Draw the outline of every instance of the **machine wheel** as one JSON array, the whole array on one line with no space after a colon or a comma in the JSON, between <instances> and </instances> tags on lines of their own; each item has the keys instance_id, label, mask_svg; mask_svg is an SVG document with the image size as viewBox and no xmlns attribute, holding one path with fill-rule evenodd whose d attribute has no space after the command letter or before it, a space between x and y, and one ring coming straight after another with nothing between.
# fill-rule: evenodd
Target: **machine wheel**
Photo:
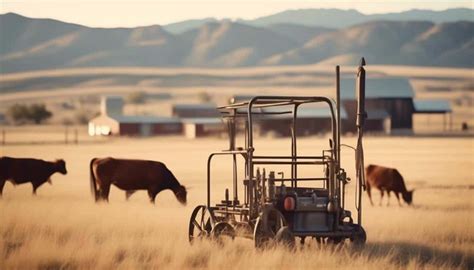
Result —
<instances>
[{"instance_id":1,"label":"machine wheel","mask_svg":"<svg viewBox=\"0 0 474 270\"><path fill-rule=\"evenodd\" d=\"M215 219L213 214L211 210L207 207L203 205L199 205L193 211L190 219L189 228L189 240L191 244L196 239L203 239L211 237L211 232L215 226Z\"/></svg>"},{"instance_id":2,"label":"machine wheel","mask_svg":"<svg viewBox=\"0 0 474 270\"><path fill-rule=\"evenodd\" d=\"M283 215L276 209L272 207L268 207L263 209L261 216L257 220L254 230L254 234L255 246L259 248L263 247L269 244L271 240L276 240L276 236L280 229L287 226L286 221Z\"/></svg>"},{"instance_id":3,"label":"machine wheel","mask_svg":"<svg viewBox=\"0 0 474 270\"><path fill-rule=\"evenodd\" d=\"M230 240L234 240L236 234L234 229L229 223L225 222L218 222L213 228L211 232L212 238L218 241L218 242L227 241L224 239Z\"/></svg>"},{"instance_id":4,"label":"machine wheel","mask_svg":"<svg viewBox=\"0 0 474 270\"><path fill-rule=\"evenodd\" d=\"M354 231L353 235L350 239L351 243L351 245L357 248L363 247L365 245L367 238L366 232L365 231L362 226L356 225L354 225Z\"/></svg>"},{"instance_id":5,"label":"machine wheel","mask_svg":"<svg viewBox=\"0 0 474 270\"><path fill-rule=\"evenodd\" d=\"M295 238L288 226L284 226L282 227L281 227L275 236L275 239L277 243L280 243L290 248L294 248L295 246Z\"/></svg>"}]
</instances>

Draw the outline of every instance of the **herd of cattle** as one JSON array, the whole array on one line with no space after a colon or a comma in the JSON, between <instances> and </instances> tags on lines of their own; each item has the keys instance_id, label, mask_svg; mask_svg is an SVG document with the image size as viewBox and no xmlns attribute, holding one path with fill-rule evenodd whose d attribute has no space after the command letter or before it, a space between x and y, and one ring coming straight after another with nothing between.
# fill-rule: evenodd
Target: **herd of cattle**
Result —
<instances>
[{"instance_id":1,"label":"herd of cattle","mask_svg":"<svg viewBox=\"0 0 474 270\"><path fill-rule=\"evenodd\" d=\"M90 163L90 181L92 194L96 201L103 200L108 201L111 184L125 191L127 200L136 190L147 190L151 202L154 203L156 195L160 192L168 189L172 191L180 203L186 204L187 192L185 186L181 185L171 171L162 162L143 160L119 159L110 158L93 158ZM14 185L18 184L31 183L33 187L33 192L35 196L37 188L47 182L51 183L50 177L56 172L66 175L67 173L65 161L61 159L53 162L29 158L22 158L0 157L0 198L2 194L5 182L10 180ZM386 192L389 199L392 191L400 204L400 193L407 204L412 204L413 190L407 191L402 175L396 169L375 165L369 165L366 169L367 192L372 206L371 188L377 188L381 193L380 205Z\"/></svg>"}]
</instances>

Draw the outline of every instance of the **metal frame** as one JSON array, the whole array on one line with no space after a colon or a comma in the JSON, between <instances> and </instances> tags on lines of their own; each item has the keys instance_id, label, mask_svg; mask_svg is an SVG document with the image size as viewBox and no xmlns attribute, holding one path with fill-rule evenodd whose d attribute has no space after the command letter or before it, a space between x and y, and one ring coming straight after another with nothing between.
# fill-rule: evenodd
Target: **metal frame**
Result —
<instances>
[{"instance_id":1,"label":"metal frame","mask_svg":"<svg viewBox=\"0 0 474 270\"><path fill-rule=\"evenodd\" d=\"M344 210L346 177L345 172L341 167L340 150L341 145L340 86L340 68L336 66L336 100L319 96L254 96L250 101L226 105L218 108L222 115L227 121L229 134L229 149L224 151L211 153L207 161L207 208L221 218L213 217L226 223L230 215L234 223L249 226L253 230L264 209L269 203L262 194L266 192L265 177L263 177L263 184L258 182L261 177L260 170L255 171L255 165L291 165L291 177L278 179L273 178L272 182L290 182L292 189L297 190L299 181L324 181L324 186L328 193L327 213L334 214L334 222L329 231L303 232L295 235L301 237L309 236L320 237L349 237L354 236L354 231L343 230L341 214ZM298 109L300 105L309 103L323 103L327 104L331 113L331 139L330 150L324 150L322 156L297 156L297 129ZM291 135L291 153L287 156L270 156L254 155L254 121L256 117L268 115L291 114L292 114ZM363 151L362 142L364 121L366 117L364 101L365 97L365 62L362 58L361 64L358 69L356 90L358 98L357 115L357 123L358 137L356 151L356 172L357 182L356 195L357 225L362 229L362 191L365 187ZM211 205L211 166L214 156L232 155L233 171L233 199L229 201L227 189L225 199L221 204ZM328 171L325 177L314 177L298 178L298 165L324 165ZM245 162L244 197L243 204L239 202L238 191L237 156L242 156ZM243 118L245 125L245 147L236 149L237 120ZM257 109L283 106L291 106L292 110L277 112L262 112ZM241 217L236 220L235 216Z\"/></svg>"}]
</instances>

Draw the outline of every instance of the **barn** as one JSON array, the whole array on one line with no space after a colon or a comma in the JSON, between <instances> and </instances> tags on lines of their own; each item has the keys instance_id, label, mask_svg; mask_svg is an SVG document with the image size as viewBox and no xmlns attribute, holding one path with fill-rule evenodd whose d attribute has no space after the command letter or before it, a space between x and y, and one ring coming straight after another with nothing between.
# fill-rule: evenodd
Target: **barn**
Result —
<instances>
[{"instance_id":1,"label":"barn","mask_svg":"<svg viewBox=\"0 0 474 270\"><path fill-rule=\"evenodd\" d=\"M184 133L187 138L192 139L200 137L221 135L225 133L226 131L223 121L219 118L185 118L181 120L183 124Z\"/></svg>"},{"instance_id":2,"label":"barn","mask_svg":"<svg viewBox=\"0 0 474 270\"><path fill-rule=\"evenodd\" d=\"M409 134L413 133L413 114L443 114L446 127L446 115L452 111L449 102L445 100L424 100L414 99L414 91L410 83L407 78L389 77L391 78L371 78L366 80L366 109L368 116L366 123L366 130L369 132L376 132ZM355 132L356 128L355 124L356 118L356 108L357 104L355 96L355 79L343 79L341 82L341 99L345 108L348 113L348 121L343 130L347 132Z\"/></svg>"},{"instance_id":3,"label":"barn","mask_svg":"<svg viewBox=\"0 0 474 270\"><path fill-rule=\"evenodd\" d=\"M415 99L414 101L415 113L418 115L427 115L427 125L430 125L429 120L429 116L434 115L442 115L443 119L442 127L443 131L452 130L452 110L450 104L447 100L435 99L436 100L428 99Z\"/></svg>"},{"instance_id":4,"label":"barn","mask_svg":"<svg viewBox=\"0 0 474 270\"><path fill-rule=\"evenodd\" d=\"M192 103L188 104L184 103L182 104L174 104L172 107L172 115L176 117L183 118L216 118L220 117L219 111L217 109L217 105L213 103Z\"/></svg>"},{"instance_id":5,"label":"barn","mask_svg":"<svg viewBox=\"0 0 474 270\"><path fill-rule=\"evenodd\" d=\"M169 134L181 134L183 129L181 121L178 118L172 117L140 116L123 115L123 108L124 104L122 96L103 96L101 102L101 111L100 115L94 118L89 121L88 131L90 136L126 135L131 136L147 136Z\"/></svg>"},{"instance_id":6,"label":"barn","mask_svg":"<svg viewBox=\"0 0 474 270\"><path fill-rule=\"evenodd\" d=\"M368 115L367 122L367 131L375 131L394 132L394 131L411 133L413 127L412 116L415 110L413 102L414 92L409 81L405 78L392 78L371 78L366 80L366 110ZM344 127L344 131L349 132L356 132L356 110L357 104L355 94L355 79L343 79L341 82L341 100L343 105L348 113L348 122ZM386 116L390 116L389 124Z\"/></svg>"},{"instance_id":7,"label":"barn","mask_svg":"<svg viewBox=\"0 0 474 270\"><path fill-rule=\"evenodd\" d=\"M211 136L220 136L226 132L226 128L221 118L218 110L216 104L212 103L201 103L197 104L176 104L172 106L172 115L181 119L185 136L192 139L200 137Z\"/></svg>"}]
</instances>

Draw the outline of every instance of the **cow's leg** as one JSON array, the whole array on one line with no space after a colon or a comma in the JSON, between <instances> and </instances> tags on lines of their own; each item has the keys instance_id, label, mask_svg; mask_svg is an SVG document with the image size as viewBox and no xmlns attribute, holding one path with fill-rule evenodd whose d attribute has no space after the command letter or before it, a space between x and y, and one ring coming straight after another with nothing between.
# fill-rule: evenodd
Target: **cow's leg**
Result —
<instances>
[{"instance_id":1,"label":"cow's leg","mask_svg":"<svg viewBox=\"0 0 474 270\"><path fill-rule=\"evenodd\" d=\"M387 206L389 206L390 200L390 190L388 190L387 193Z\"/></svg>"},{"instance_id":2,"label":"cow's leg","mask_svg":"<svg viewBox=\"0 0 474 270\"><path fill-rule=\"evenodd\" d=\"M33 190L32 194L35 195L37 195L36 191L37 189L41 184L34 182L32 182Z\"/></svg>"},{"instance_id":3,"label":"cow's leg","mask_svg":"<svg viewBox=\"0 0 474 270\"><path fill-rule=\"evenodd\" d=\"M373 203L371 193L371 187L367 182L367 191L370 202L373 207Z\"/></svg>"},{"instance_id":4,"label":"cow's leg","mask_svg":"<svg viewBox=\"0 0 474 270\"><path fill-rule=\"evenodd\" d=\"M102 199L108 202L108 199L110 191L110 184L105 184L100 187L100 193L101 199Z\"/></svg>"},{"instance_id":5,"label":"cow's leg","mask_svg":"<svg viewBox=\"0 0 474 270\"><path fill-rule=\"evenodd\" d=\"M127 190L125 193L126 198L127 202L132 195L133 194L137 191L134 190Z\"/></svg>"},{"instance_id":6,"label":"cow's leg","mask_svg":"<svg viewBox=\"0 0 474 270\"><path fill-rule=\"evenodd\" d=\"M384 195L384 190L382 189L379 191L381 192L381 196L379 204L380 207L382 204L383 199Z\"/></svg>"},{"instance_id":7,"label":"cow's leg","mask_svg":"<svg viewBox=\"0 0 474 270\"><path fill-rule=\"evenodd\" d=\"M0 198L2 196L3 192L4 185L6 181L7 180L0 180Z\"/></svg>"},{"instance_id":8,"label":"cow's leg","mask_svg":"<svg viewBox=\"0 0 474 270\"><path fill-rule=\"evenodd\" d=\"M150 202L154 204L155 203L155 199L157 195L158 192L153 188L149 188L151 189L148 189L148 193L150 200Z\"/></svg>"},{"instance_id":9,"label":"cow's leg","mask_svg":"<svg viewBox=\"0 0 474 270\"><path fill-rule=\"evenodd\" d=\"M402 204L400 202L399 193L397 192L395 192L395 195L397 199L399 205L401 208Z\"/></svg>"}]
</instances>

